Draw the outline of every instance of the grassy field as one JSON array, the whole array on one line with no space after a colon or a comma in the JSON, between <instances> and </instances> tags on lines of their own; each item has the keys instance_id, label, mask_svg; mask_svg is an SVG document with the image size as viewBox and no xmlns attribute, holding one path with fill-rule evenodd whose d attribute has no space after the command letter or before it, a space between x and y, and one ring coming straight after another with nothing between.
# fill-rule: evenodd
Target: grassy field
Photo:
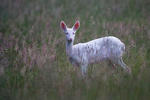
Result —
<instances>
[{"instance_id":1,"label":"grassy field","mask_svg":"<svg viewBox=\"0 0 150 100\"><path fill-rule=\"evenodd\" d=\"M146 100L150 99L150 27L150 0L0 0L0 100ZM81 25L76 35L75 44L81 42L86 42L96 38L111 35L118 37L126 44L126 52L123 58L125 63L133 70L130 76L118 66L115 70L107 62L103 62L89 66L88 73L86 79L81 78L80 68L74 68L69 62L66 56L65 47L65 37L59 26L61 20L64 20L69 27L72 27L76 20L80 20Z\"/></svg>"}]
</instances>

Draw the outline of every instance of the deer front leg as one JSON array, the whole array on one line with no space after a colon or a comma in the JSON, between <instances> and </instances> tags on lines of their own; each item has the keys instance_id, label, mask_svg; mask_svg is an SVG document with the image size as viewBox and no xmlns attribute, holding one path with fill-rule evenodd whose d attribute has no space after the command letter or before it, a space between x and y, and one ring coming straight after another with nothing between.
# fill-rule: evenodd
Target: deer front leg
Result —
<instances>
[{"instance_id":1,"label":"deer front leg","mask_svg":"<svg viewBox=\"0 0 150 100\"><path fill-rule=\"evenodd\" d=\"M87 64L83 64L82 66L81 64L81 68L82 76L86 76L87 69L88 65Z\"/></svg>"}]
</instances>

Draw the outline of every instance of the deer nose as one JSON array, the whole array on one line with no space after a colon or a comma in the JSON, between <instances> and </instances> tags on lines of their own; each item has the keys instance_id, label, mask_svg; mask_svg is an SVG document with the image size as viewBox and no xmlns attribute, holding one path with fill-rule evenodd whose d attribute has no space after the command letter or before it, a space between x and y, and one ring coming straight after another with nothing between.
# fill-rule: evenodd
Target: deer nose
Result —
<instances>
[{"instance_id":1,"label":"deer nose","mask_svg":"<svg viewBox=\"0 0 150 100\"><path fill-rule=\"evenodd\" d=\"M72 42L72 38L71 38L67 41Z\"/></svg>"}]
</instances>

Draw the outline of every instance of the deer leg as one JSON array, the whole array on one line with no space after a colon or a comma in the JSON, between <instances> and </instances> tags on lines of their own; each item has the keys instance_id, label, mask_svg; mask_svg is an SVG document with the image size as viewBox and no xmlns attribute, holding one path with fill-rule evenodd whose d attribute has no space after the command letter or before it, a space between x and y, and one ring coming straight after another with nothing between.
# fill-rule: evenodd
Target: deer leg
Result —
<instances>
[{"instance_id":1,"label":"deer leg","mask_svg":"<svg viewBox=\"0 0 150 100\"><path fill-rule=\"evenodd\" d=\"M114 65L110 59L109 62L112 66L113 69L116 69L115 63Z\"/></svg>"},{"instance_id":2,"label":"deer leg","mask_svg":"<svg viewBox=\"0 0 150 100\"><path fill-rule=\"evenodd\" d=\"M130 70L124 62L123 63L122 57L118 60L118 64L128 72L130 73L131 71Z\"/></svg>"},{"instance_id":3,"label":"deer leg","mask_svg":"<svg viewBox=\"0 0 150 100\"><path fill-rule=\"evenodd\" d=\"M85 76L87 71L87 66L89 65L83 64L85 65L81 65L81 68L82 76Z\"/></svg>"}]
</instances>

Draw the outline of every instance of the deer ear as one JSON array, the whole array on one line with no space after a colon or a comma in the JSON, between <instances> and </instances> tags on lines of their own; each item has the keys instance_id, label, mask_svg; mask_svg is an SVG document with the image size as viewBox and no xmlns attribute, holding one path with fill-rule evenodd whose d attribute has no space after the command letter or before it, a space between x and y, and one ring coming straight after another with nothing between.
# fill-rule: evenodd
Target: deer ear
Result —
<instances>
[{"instance_id":1,"label":"deer ear","mask_svg":"<svg viewBox=\"0 0 150 100\"><path fill-rule=\"evenodd\" d=\"M80 22L78 21L77 20L73 27L73 31L74 29L75 31L78 30L79 26L80 28Z\"/></svg>"},{"instance_id":2,"label":"deer ear","mask_svg":"<svg viewBox=\"0 0 150 100\"><path fill-rule=\"evenodd\" d=\"M61 29L64 31L66 31L67 27L64 21L61 21L60 24Z\"/></svg>"}]
</instances>

